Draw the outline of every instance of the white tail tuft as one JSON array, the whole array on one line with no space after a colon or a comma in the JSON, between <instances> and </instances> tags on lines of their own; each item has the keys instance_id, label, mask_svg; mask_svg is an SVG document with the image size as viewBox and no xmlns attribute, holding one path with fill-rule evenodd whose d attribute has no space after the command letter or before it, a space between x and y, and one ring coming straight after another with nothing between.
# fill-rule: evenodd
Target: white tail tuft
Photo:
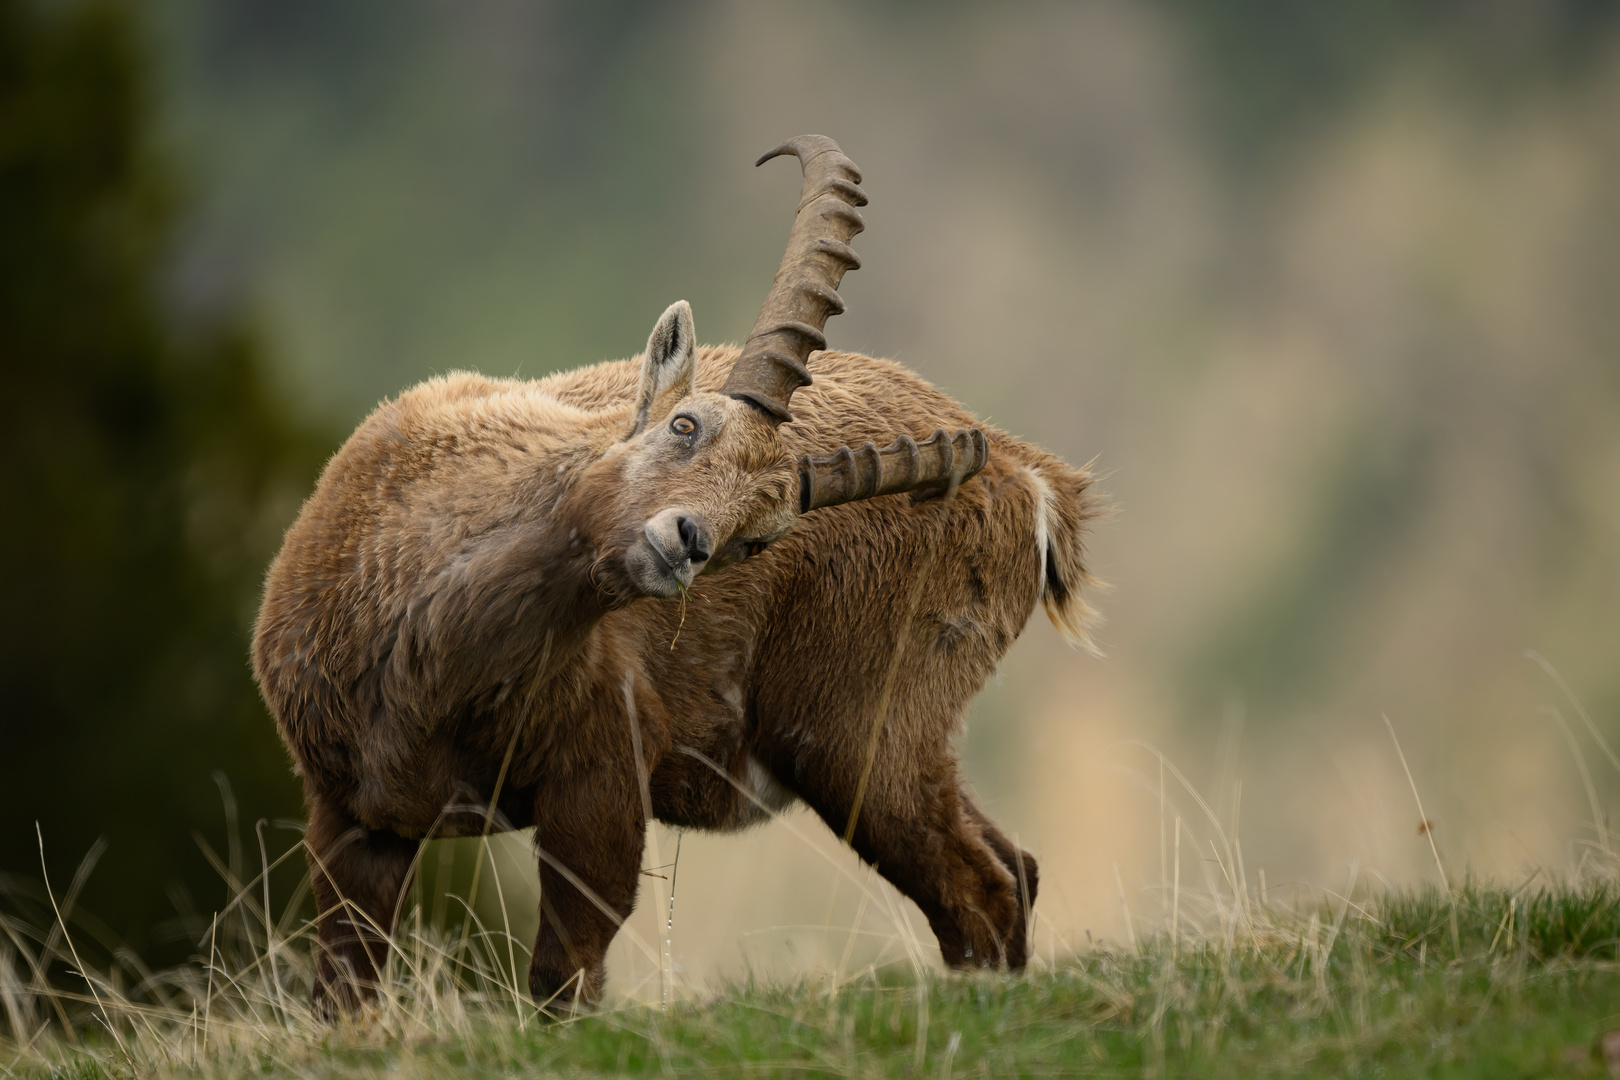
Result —
<instances>
[{"instance_id":1,"label":"white tail tuft","mask_svg":"<svg viewBox=\"0 0 1620 1080\"><path fill-rule=\"evenodd\" d=\"M1100 657L1102 653L1091 633L1101 622L1101 614L1086 601L1082 590L1104 587L1085 569L1082 532L1087 521L1097 515L1088 472L1072 470L1055 461L1027 469L1036 491L1035 533L1040 570L1040 599L1051 622L1068 643Z\"/></svg>"}]
</instances>

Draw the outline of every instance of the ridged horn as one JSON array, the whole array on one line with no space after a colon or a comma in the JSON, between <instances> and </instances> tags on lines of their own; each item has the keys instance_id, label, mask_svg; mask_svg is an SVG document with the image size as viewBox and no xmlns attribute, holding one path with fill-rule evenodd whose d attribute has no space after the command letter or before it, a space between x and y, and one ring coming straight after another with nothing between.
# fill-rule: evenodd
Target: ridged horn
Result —
<instances>
[{"instance_id":1,"label":"ridged horn","mask_svg":"<svg viewBox=\"0 0 1620 1080\"><path fill-rule=\"evenodd\" d=\"M828 318L845 310L836 290L845 272L862 264L847 242L865 228L857 208L868 202L859 186L861 172L832 139L819 135L801 135L761 155L755 166L790 152L800 160L803 176L799 205L780 267L753 329L721 392L755 405L775 424L790 420L789 404L793 391L812 382L805 363L810 353L826 347L823 331Z\"/></svg>"},{"instance_id":2,"label":"ridged horn","mask_svg":"<svg viewBox=\"0 0 1620 1080\"><path fill-rule=\"evenodd\" d=\"M801 514L820 508L883 495L941 488L968 479L984 468L989 458L989 442L981 430L972 427L949 434L942 428L920 444L906 434L881 450L869 441L859 451L844 447L828 455L802 455L799 460Z\"/></svg>"}]
</instances>

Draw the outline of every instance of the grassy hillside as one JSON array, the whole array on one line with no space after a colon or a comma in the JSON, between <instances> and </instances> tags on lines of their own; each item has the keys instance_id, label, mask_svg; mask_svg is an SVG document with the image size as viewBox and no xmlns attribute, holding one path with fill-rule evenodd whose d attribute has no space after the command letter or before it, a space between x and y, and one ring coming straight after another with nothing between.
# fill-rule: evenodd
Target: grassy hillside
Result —
<instances>
[{"instance_id":1,"label":"grassy hillside","mask_svg":"<svg viewBox=\"0 0 1620 1080\"><path fill-rule=\"evenodd\" d=\"M375 1013L332 1029L313 1023L307 1012L307 949L263 919L250 886L242 892L229 932L215 924L206 943L211 959L123 989L117 972L98 978L93 996L67 976L43 993L12 946L0 952L11 1040L0 1051L9 1076L293 1076L904 1075L1428 1075L1435 1076L1614 1075L1603 1059L1607 1032L1620 1026L1620 893L1609 879L1573 883L1400 893L1365 902L1326 896L1304 909L1284 911L1244 898L1186 900L1173 931L1131 944L1096 942L1076 956L1048 960L1024 977L938 975L912 942L910 964L781 986L739 984L670 1006L622 1005L580 1018L546 1018L512 988L510 960L523 957L496 933L464 941L406 928L393 986ZM73 946L55 937L43 951L69 960Z\"/></svg>"}]
</instances>

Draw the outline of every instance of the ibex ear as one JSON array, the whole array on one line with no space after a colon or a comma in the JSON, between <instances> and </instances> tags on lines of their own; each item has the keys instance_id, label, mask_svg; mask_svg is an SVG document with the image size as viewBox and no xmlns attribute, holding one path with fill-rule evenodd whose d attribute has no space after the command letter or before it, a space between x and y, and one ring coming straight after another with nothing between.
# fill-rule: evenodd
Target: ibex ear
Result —
<instances>
[{"instance_id":1,"label":"ibex ear","mask_svg":"<svg viewBox=\"0 0 1620 1080\"><path fill-rule=\"evenodd\" d=\"M641 373L637 409L632 427L626 438L632 438L645 430L649 423L660 419L692 392L695 373L695 336L692 312L688 303L683 300L670 305L661 316L648 339Z\"/></svg>"}]
</instances>

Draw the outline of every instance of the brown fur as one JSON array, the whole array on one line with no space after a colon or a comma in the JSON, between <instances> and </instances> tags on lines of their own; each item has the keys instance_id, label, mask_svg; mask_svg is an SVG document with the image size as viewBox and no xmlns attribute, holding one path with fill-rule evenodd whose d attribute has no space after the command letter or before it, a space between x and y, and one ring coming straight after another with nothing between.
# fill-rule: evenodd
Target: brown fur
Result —
<instances>
[{"instance_id":1,"label":"brown fur","mask_svg":"<svg viewBox=\"0 0 1620 1080\"><path fill-rule=\"evenodd\" d=\"M951 966L1023 966L1027 953L1025 914L1035 900L1038 868L975 807L961 778L952 742L966 708L1041 601L1063 631L1084 641L1082 528L1092 512L1088 475L997 431L987 468L945 499L889 496L811 512L792 524L793 456L973 425L973 416L896 363L829 351L812 358L813 384L793 397L794 422L777 429L746 419L747 405L715 395L738 352L706 347L695 356L696 386L660 383L650 361L606 363L530 382L456 374L426 382L378 408L331 461L270 570L254 645L254 671L307 786L310 864L321 914L318 998L331 1009L375 992L375 979L419 839L478 832L507 758L495 826L537 829L543 904L529 981L536 998L600 997L605 949L636 898L647 815L695 829L745 828L791 792L844 834L891 666L895 674L884 727L853 834L854 849L923 909ZM657 510L693 506L715 535L711 569L769 542L767 551L696 581L683 599L642 598L622 554ZM658 425L680 403L726 417L711 451L678 467L642 448L670 438Z\"/></svg>"}]
</instances>

